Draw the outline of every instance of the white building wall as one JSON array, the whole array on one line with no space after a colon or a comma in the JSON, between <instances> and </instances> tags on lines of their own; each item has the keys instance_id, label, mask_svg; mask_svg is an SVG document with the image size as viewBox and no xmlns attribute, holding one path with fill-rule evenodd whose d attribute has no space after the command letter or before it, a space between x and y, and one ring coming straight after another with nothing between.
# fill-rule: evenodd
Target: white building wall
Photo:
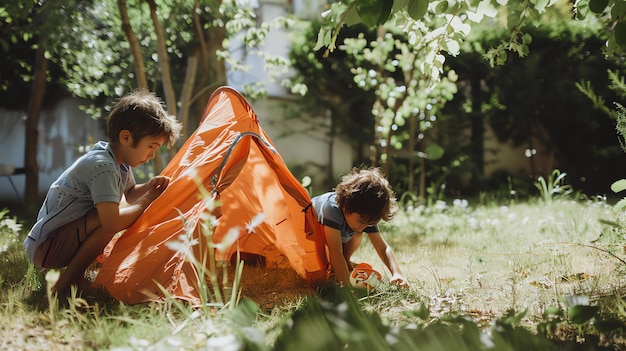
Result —
<instances>
[{"instance_id":1,"label":"white building wall","mask_svg":"<svg viewBox=\"0 0 626 351\"><path fill-rule=\"evenodd\" d=\"M40 170L39 177L39 193L44 194L57 177L77 158L84 153L86 149L96 141L106 139L102 120L94 120L79 108L81 101L74 99L66 99L59 102L54 108L42 111L39 123L38 152L37 159ZM24 167L25 131L25 118L26 112L0 109L0 164L9 164L16 168ZM17 195L7 176L0 176L0 199L23 201L25 186L25 174L15 174L10 178L17 189Z\"/></svg>"},{"instance_id":2,"label":"white building wall","mask_svg":"<svg viewBox=\"0 0 626 351\"><path fill-rule=\"evenodd\" d=\"M493 176L495 172L504 171L517 176L526 176L532 179L537 179L539 176L548 177L553 170L558 167L555 154L547 148L539 138L533 137L533 146L528 145L514 146L512 142L508 142L502 143L498 141L490 125L485 124L484 146L485 150L484 159L484 175L489 178Z\"/></svg>"},{"instance_id":3,"label":"white building wall","mask_svg":"<svg viewBox=\"0 0 626 351\"><path fill-rule=\"evenodd\" d=\"M311 131L310 122L304 120L292 119L288 121L283 120L286 113L284 101L273 100L269 99L253 104L253 108L259 120L260 125L270 137L280 155L291 170L304 168L304 174L296 174L296 176L308 176L312 179L314 192L322 192L320 186L325 180L327 167L329 166L329 140L322 131ZM350 145L341 139L335 138L333 146L332 168L336 177L345 174L352 168L353 160L353 151ZM289 133L290 130L307 131L299 133Z\"/></svg>"}]
</instances>

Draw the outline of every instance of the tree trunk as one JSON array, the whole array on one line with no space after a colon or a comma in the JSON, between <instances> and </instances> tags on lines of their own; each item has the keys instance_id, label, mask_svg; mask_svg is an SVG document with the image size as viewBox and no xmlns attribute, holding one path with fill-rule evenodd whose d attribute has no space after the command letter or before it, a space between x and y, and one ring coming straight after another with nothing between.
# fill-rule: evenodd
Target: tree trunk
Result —
<instances>
[{"instance_id":1,"label":"tree trunk","mask_svg":"<svg viewBox=\"0 0 626 351\"><path fill-rule=\"evenodd\" d=\"M217 52L224 49L222 45L225 38L225 33L223 28L211 26L205 31L198 15L194 10L194 24L199 42L201 51L200 64L201 69L198 75L197 84L197 88L190 102L201 113L207 100L215 89L226 84L226 70L225 61L217 56ZM221 1L217 1L216 6L220 7Z\"/></svg>"},{"instance_id":2,"label":"tree trunk","mask_svg":"<svg viewBox=\"0 0 626 351\"><path fill-rule=\"evenodd\" d=\"M145 66L139 43L131 26L127 10L127 4L126 0L118 0L118 6L122 22L122 28L128 40L135 68L135 74L137 78L137 82L138 88L148 90L148 85L144 67ZM154 160L154 170L155 174L160 173L163 168L163 162L160 153L156 153Z\"/></svg>"},{"instance_id":3,"label":"tree trunk","mask_svg":"<svg viewBox=\"0 0 626 351\"><path fill-rule=\"evenodd\" d=\"M390 125L388 129L387 134L386 141L385 145L383 149L383 154L385 155L385 159L383 163L382 164L382 169L384 173L384 174L388 176L390 171L390 166L392 158L392 147L391 142L393 134L393 130Z\"/></svg>"},{"instance_id":4,"label":"tree trunk","mask_svg":"<svg viewBox=\"0 0 626 351\"><path fill-rule=\"evenodd\" d=\"M159 60L159 66L161 70L161 77L165 98L165 102L169 115L177 116L177 101L171 77L169 58L167 52L167 48L164 31L160 23L157 13L157 7L154 0L146 0L150 9L150 15L154 26L157 39L157 52ZM169 159L172 159L177 151L175 147L173 147L168 150ZM161 161L158 168L155 164L155 172L160 173L164 169Z\"/></svg>"},{"instance_id":5,"label":"tree trunk","mask_svg":"<svg viewBox=\"0 0 626 351\"><path fill-rule=\"evenodd\" d=\"M45 33L40 33L35 59L34 68L34 77L29 100L25 128L25 149L24 153L25 181L25 202L28 208L36 208L39 202L38 179L39 170L37 162L38 144L38 127L46 85L46 74L48 61L45 56L45 45L46 37Z\"/></svg>"},{"instance_id":6,"label":"tree trunk","mask_svg":"<svg viewBox=\"0 0 626 351\"><path fill-rule=\"evenodd\" d=\"M207 75L210 69L208 57L209 52L207 46L204 33L203 25L197 10L199 6L199 0L195 0L192 11L192 17L195 30L196 34L198 38L198 42L200 46L201 61L201 65L203 74ZM200 81L203 85L205 82L206 76L200 79ZM217 7L218 9L220 5L218 3Z\"/></svg>"},{"instance_id":7,"label":"tree trunk","mask_svg":"<svg viewBox=\"0 0 626 351\"><path fill-rule=\"evenodd\" d=\"M426 161L425 157L420 157L420 166L421 168L420 177L419 198L422 203L425 203L426 197Z\"/></svg>"},{"instance_id":8,"label":"tree trunk","mask_svg":"<svg viewBox=\"0 0 626 351\"><path fill-rule=\"evenodd\" d=\"M122 22L122 29L126 36L130 46L131 54L132 55L135 68L135 76L136 74L138 88L148 90L148 86L147 79L145 74L143 57L142 56L139 43L135 35L129 20L127 9L126 0L118 0L118 6Z\"/></svg>"},{"instance_id":9,"label":"tree trunk","mask_svg":"<svg viewBox=\"0 0 626 351\"><path fill-rule=\"evenodd\" d=\"M407 191L412 194L414 190L415 156L416 152L415 149L416 145L417 125L417 114L414 113L409 116L409 129L408 152L409 150L408 170L407 174L408 178Z\"/></svg>"},{"instance_id":10,"label":"tree trunk","mask_svg":"<svg viewBox=\"0 0 626 351\"><path fill-rule=\"evenodd\" d=\"M224 29L214 26L210 26L205 30L197 11L195 10L199 5L199 1L195 0L192 15L197 40L198 56L196 74L192 95L189 101L187 114L188 114L187 124L192 125L196 125L208 99L215 89L226 84L226 68L224 60L217 57L217 52L223 49L222 43L225 37ZM218 0L214 6L218 7L221 5L221 0ZM188 132L193 129L188 126L184 126ZM195 120L193 116L199 116Z\"/></svg>"},{"instance_id":11,"label":"tree trunk","mask_svg":"<svg viewBox=\"0 0 626 351\"><path fill-rule=\"evenodd\" d=\"M177 114L177 102L172 82L170 70L169 58L167 52L167 48L165 40L165 34L158 18L156 4L154 0L146 0L150 8L150 15L154 26L157 39L157 52L159 60L159 66L161 70L161 78L163 86L166 106L169 114L176 116Z\"/></svg>"},{"instance_id":12,"label":"tree trunk","mask_svg":"<svg viewBox=\"0 0 626 351\"><path fill-rule=\"evenodd\" d=\"M330 109L326 109L326 120L329 127L327 156L327 160L328 164L327 165L326 174L327 184L334 184L334 166L333 168L334 160L334 152L335 130L335 125L333 115L333 111Z\"/></svg>"},{"instance_id":13,"label":"tree trunk","mask_svg":"<svg viewBox=\"0 0 626 351\"><path fill-rule=\"evenodd\" d=\"M181 105L179 119L182 124L182 138L186 140L190 136L189 123L190 125L189 115L191 96L195 84L198 62L197 54L193 53L187 60L187 67L181 95Z\"/></svg>"}]
</instances>

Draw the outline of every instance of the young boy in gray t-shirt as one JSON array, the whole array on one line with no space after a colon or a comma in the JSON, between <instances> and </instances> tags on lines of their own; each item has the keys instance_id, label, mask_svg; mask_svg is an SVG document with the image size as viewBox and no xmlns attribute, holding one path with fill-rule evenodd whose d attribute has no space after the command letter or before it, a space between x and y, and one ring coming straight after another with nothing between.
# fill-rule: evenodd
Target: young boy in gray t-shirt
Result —
<instances>
[{"instance_id":1,"label":"young boy in gray t-shirt","mask_svg":"<svg viewBox=\"0 0 626 351\"><path fill-rule=\"evenodd\" d=\"M382 220L391 220L397 211L395 195L389 183L380 169L372 167L364 169L354 168L349 174L345 175L333 191L314 197L312 203L320 223L324 226L327 251L331 265L338 283L344 286L350 286L350 274L354 267L351 261L351 257L360 246L365 232L380 258L391 274L390 283L403 287L409 287L409 283L402 271L393 250L384 239L379 230L378 223Z\"/></svg>"},{"instance_id":2,"label":"young boy in gray t-shirt","mask_svg":"<svg viewBox=\"0 0 626 351\"><path fill-rule=\"evenodd\" d=\"M71 285L77 285L79 289L89 287L84 280L85 270L101 253L116 233L129 227L162 192L169 185L169 177L157 176L142 184L136 184L131 168L151 160L162 145L172 146L178 137L181 126L174 116L169 115L163 107L159 98L151 92L139 90L122 97L113 108L106 120L109 142L99 141L94 147L65 170L51 186L33 227L25 240L24 245L29 258L38 266L45 268L65 268L52 290L59 296L66 296ZM119 206L124 197L129 206Z\"/></svg>"}]
</instances>

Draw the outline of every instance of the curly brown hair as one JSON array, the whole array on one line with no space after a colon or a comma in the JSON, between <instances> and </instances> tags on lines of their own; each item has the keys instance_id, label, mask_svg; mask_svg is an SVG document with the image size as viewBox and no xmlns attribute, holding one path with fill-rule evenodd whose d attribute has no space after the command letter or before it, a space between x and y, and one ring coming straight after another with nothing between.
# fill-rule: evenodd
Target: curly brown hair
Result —
<instances>
[{"instance_id":1,"label":"curly brown hair","mask_svg":"<svg viewBox=\"0 0 626 351\"><path fill-rule=\"evenodd\" d=\"M165 145L172 146L178 138L182 127L175 116L169 115L163 106L161 101L155 94L145 90L136 90L119 99L109 114L106 120L107 130L107 134L110 142L115 143L119 142L119 133L123 130L129 130L133 138L135 147L140 139L147 136L165 136Z\"/></svg>"},{"instance_id":2,"label":"curly brown hair","mask_svg":"<svg viewBox=\"0 0 626 351\"><path fill-rule=\"evenodd\" d=\"M379 168L371 167L369 168L353 168L351 172L342 177L341 182L336 186L335 190L339 207L347 213L357 213L363 217L363 219L369 223L376 223L381 220L389 221L393 218L398 209L394 193L387 179Z\"/></svg>"}]
</instances>

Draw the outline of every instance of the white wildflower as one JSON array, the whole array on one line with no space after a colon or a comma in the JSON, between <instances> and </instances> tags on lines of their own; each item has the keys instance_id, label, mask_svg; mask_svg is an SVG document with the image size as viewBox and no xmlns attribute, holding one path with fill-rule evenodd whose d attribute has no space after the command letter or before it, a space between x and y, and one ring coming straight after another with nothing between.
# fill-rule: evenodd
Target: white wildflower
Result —
<instances>
[{"instance_id":1,"label":"white wildflower","mask_svg":"<svg viewBox=\"0 0 626 351\"><path fill-rule=\"evenodd\" d=\"M247 230L248 234L254 233L254 228L255 228L263 222L265 218L265 214L263 213L259 213L254 217L253 217L251 221L247 223L245 227Z\"/></svg>"}]
</instances>

